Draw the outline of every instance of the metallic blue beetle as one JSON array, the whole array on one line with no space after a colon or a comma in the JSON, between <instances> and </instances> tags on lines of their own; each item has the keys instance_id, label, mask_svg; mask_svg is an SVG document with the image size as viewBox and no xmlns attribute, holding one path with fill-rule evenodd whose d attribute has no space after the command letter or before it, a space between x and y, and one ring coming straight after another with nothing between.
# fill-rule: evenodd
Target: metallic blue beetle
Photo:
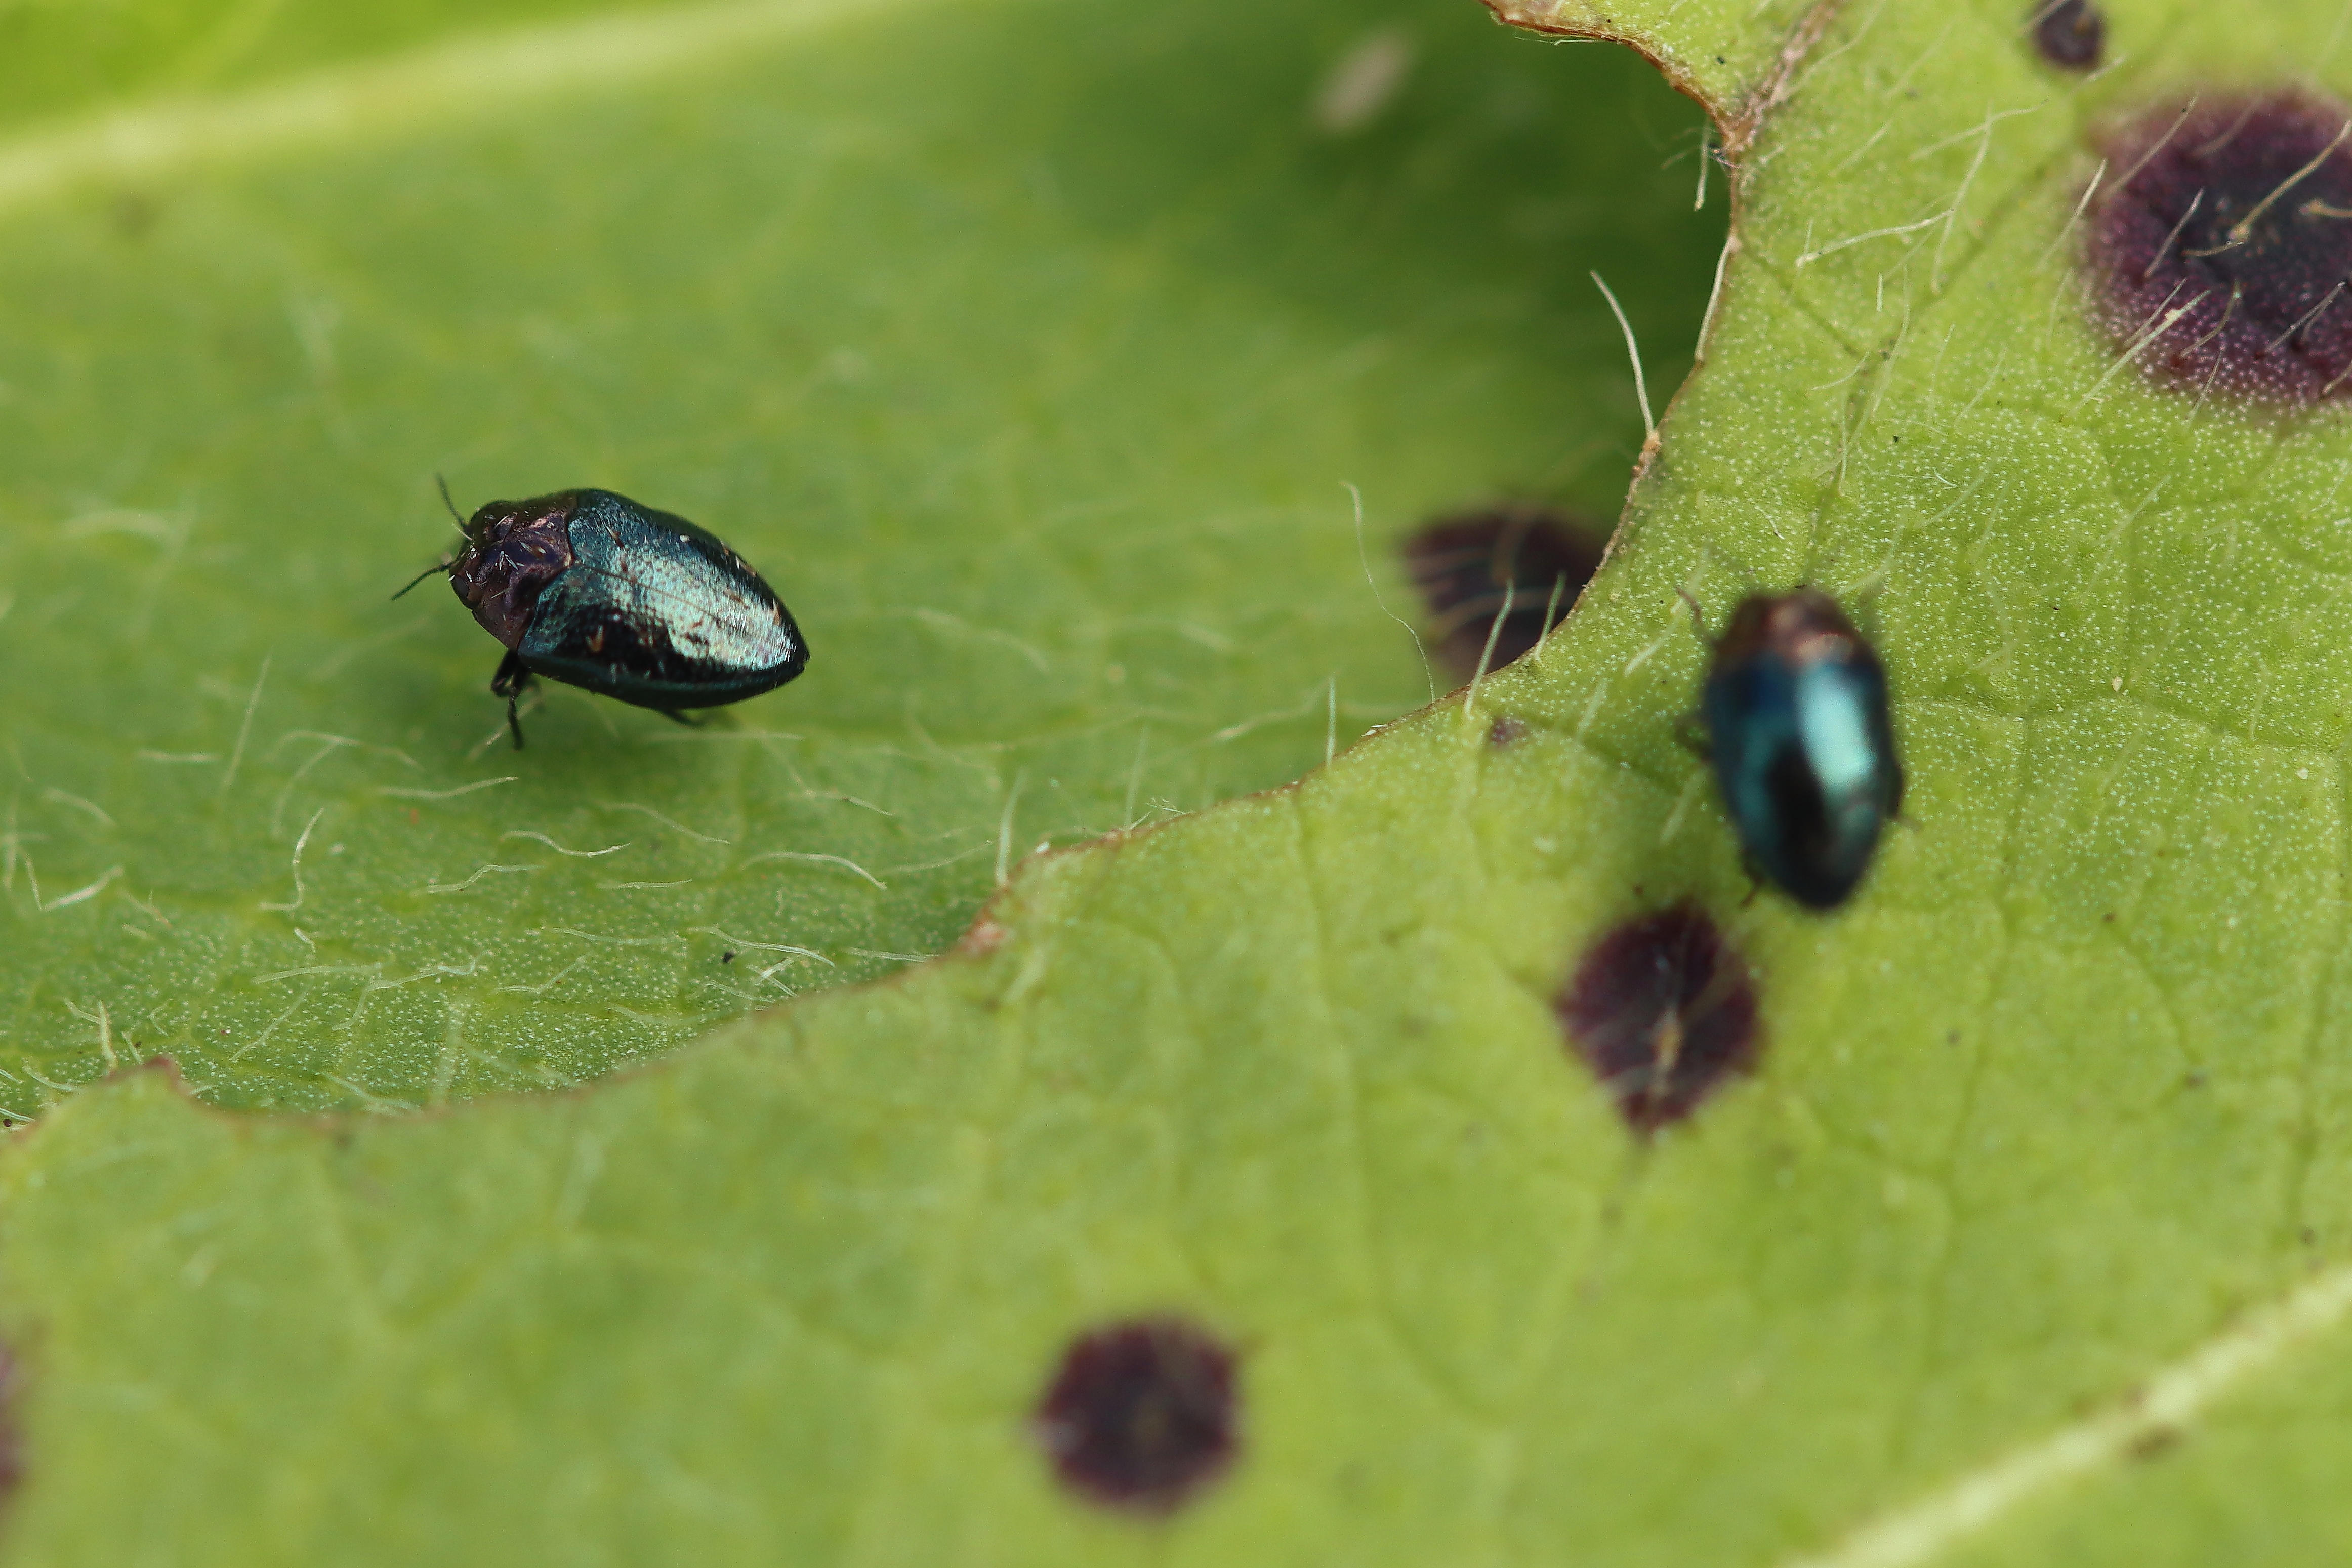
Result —
<instances>
[{"instance_id":1,"label":"metallic blue beetle","mask_svg":"<svg viewBox=\"0 0 2352 1568\"><path fill-rule=\"evenodd\" d=\"M492 694L506 698L514 744L522 746L516 700L537 675L580 687L686 721L680 710L727 704L769 690L795 678L807 665L807 647L788 610L754 570L713 535L684 520L602 489L578 489L523 500L489 502L460 524L466 545L455 559L419 576L441 570L478 622L509 649L491 680Z\"/></svg>"},{"instance_id":2,"label":"metallic blue beetle","mask_svg":"<svg viewBox=\"0 0 2352 1568\"><path fill-rule=\"evenodd\" d=\"M1780 595L1754 595L1740 603L1715 649L1703 690L1702 710L1717 781L1749 866L1801 903L1817 910L1833 909L1850 897L1870 864L1884 825L1898 814L1905 783L1889 717L1886 679L1876 654L1828 595L1810 587Z\"/></svg>"}]
</instances>

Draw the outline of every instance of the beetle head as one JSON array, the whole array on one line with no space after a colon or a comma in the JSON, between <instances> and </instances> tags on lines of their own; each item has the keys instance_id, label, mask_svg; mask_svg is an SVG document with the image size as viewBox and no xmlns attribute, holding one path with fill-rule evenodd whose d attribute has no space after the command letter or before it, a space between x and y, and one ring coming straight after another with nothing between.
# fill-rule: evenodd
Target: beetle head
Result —
<instances>
[{"instance_id":1,"label":"beetle head","mask_svg":"<svg viewBox=\"0 0 2352 1568\"><path fill-rule=\"evenodd\" d=\"M572 565L574 559L566 527L579 500L577 492L563 492L526 500L488 502L463 525L467 546L448 570L453 589L483 626L509 648L517 647L530 626L541 592Z\"/></svg>"}]
</instances>

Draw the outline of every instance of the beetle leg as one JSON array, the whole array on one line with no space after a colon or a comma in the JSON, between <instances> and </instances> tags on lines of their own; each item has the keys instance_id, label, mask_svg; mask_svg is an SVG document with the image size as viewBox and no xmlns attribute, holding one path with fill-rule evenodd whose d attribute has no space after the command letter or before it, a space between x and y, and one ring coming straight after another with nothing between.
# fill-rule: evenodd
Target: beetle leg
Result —
<instances>
[{"instance_id":1,"label":"beetle leg","mask_svg":"<svg viewBox=\"0 0 2352 1568\"><path fill-rule=\"evenodd\" d=\"M1694 631L1703 645L1712 650L1717 645L1717 640L1707 632L1703 610L1695 597L1686 588L1677 588L1678 596L1688 605L1692 612Z\"/></svg>"},{"instance_id":2,"label":"beetle leg","mask_svg":"<svg viewBox=\"0 0 2352 1568\"><path fill-rule=\"evenodd\" d=\"M519 721L518 700L520 692L533 681L533 674L523 664L517 651L509 648L494 674L490 688L494 695L506 697L509 709L508 718L515 749L523 749L524 742Z\"/></svg>"},{"instance_id":3,"label":"beetle leg","mask_svg":"<svg viewBox=\"0 0 2352 1568\"><path fill-rule=\"evenodd\" d=\"M688 717L684 712L675 710L655 709L674 722L690 728L701 728L706 721Z\"/></svg>"},{"instance_id":4,"label":"beetle leg","mask_svg":"<svg viewBox=\"0 0 2352 1568\"><path fill-rule=\"evenodd\" d=\"M1702 714L1684 713L1675 719L1675 730L1677 742L1702 761L1711 761L1711 747Z\"/></svg>"},{"instance_id":5,"label":"beetle leg","mask_svg":"<svg viewBox=\"0 0 2352 1568\"><path fill-rule=\"evenodd\" d=\"M518 694L530 675L524 667L517 651L509 648L495 672L489 687L494 695L510 698Z\"/></svg>"}]
</instances>

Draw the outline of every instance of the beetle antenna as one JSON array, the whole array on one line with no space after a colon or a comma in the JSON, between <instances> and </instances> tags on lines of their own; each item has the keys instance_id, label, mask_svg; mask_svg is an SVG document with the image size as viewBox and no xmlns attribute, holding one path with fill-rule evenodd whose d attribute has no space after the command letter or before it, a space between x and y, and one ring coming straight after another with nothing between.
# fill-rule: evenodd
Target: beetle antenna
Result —
<instances>
[{"instance_id":1,"label":"beetle antenna","mask_svg":"<svg viewBox=\"0 0 2352 1568\"><path fill-rule=\"evenodd\" d=\"M455 506L446 481L446 478L436 471L435 478L441 496L453 520L462 531L465 525L463 519Z\"/></svg>"},{"instance_id":2,"label":"beetle antenna","mask_svg":"<svg viewBox=\"0 0 2352 1568\"><path fill-rule=\"evenodd\" d=\"M454 563L445 561L428 568L413 578L391 597L394 601L403 596L418 584L437 572L446 575Z\"/></svg>"}]
</instances>

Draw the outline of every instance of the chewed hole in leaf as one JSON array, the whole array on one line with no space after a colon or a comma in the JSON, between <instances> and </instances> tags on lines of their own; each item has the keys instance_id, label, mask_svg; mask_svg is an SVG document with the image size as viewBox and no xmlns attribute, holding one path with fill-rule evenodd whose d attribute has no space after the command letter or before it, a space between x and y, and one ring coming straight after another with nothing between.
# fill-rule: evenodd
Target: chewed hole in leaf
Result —
<instances>
[{"instance_id":1,"label":"chewed hole in leaf","mask_svg":"<svg viewBox=\"0 0 2352 1568\"><path fill-rule=\"evenodd\" d=\"M1203 1329L1174 1317L1149 1317L1115 1323L1082 1335L1068 1347L1034 1415L1033 1428L1059 1478L1070 1490L1099 1505L1142 1514L1166 1514L1189 1500L1229 1467L1238 1446L1238 1393L1235 1354Z\"/></svg>"},{"instance_id":2,"label":"chewed hole in leaf","mask_svg":"<svg viewBox=\"0 0 2352 1568\"><path fill-rule=\"evenodd\" d=\"M2263 95L2199 100L2151 110L2108 139L2108 167L2132 172L2120 187L2102 196L2087 245L2097 277L2092 310L2118 353L2132 357L2151 379L2189 391L2252 401L2310 403L2352 389L2352 110L2293 89Z\"/></svg>"},{"instance_id":3,"label":"chewed hole in leaf","mask_svg":"<svg viewBox=\"0 0 2352 1568\"><path fill-rule=\"evenodd\" d=\"M1644 1134L1689 1116L1728 1076L1752 1071L1761 1047L1755 985L1744 963L1709 916L1686 901L1627 921L1608 931L1589 950L1556 1005L1571 1047L1609 1092L1632 1128Z\"/></svg>"},{"instance_id":4,"label":"chewed hole in leaf","mask_svg":"<svg viewBox=\"0 0 2352 1568\"><path fill-rule=\"evenodd\" d=\"M1457 679L1472 679L1483 657L1491 670L1526 655L1569 611L1599 564L1606 546L1606 531L1568 512L1530 503L1505 503L1439 519L1406 541L1404 559L1427 608L1431 647Z\"/></svg>"},{"instance_id":5,"label":"chewed hole in leaf","mask_svg":"<svg viewBox=\"0 0 2352 1568\"><path fill-rule=\"evenodd\" d=\"M2038 0L2032 22L2032 32L2035 48L2049 64L2071 70L2090 70L2097 65L2102 56L2105 37L2105 15L2092 0Z\"/></svg>"}]
</instances>

